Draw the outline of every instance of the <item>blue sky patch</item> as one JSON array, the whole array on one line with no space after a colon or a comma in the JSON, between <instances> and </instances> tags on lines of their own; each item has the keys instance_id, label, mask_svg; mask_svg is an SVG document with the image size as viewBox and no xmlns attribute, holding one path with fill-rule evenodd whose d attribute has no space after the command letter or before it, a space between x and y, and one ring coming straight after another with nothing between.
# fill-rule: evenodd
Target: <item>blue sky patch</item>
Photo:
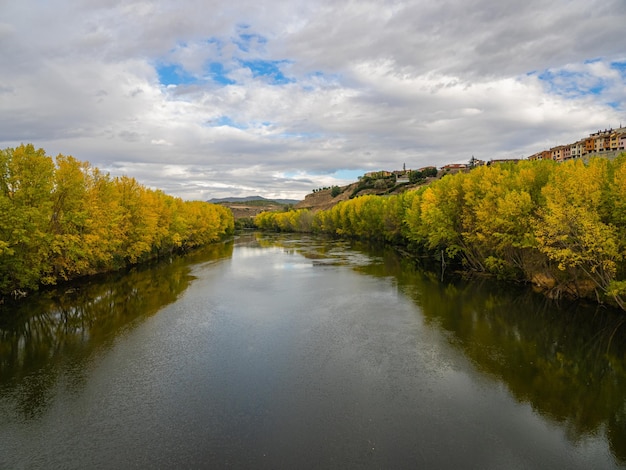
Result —
<instances>
[{"instance_id":1,"label":"blue sky patch","mask_svg":"<svg viewBox=\"0 0 626 470\"><path fill-rule=\"evenodd\" d=\"M334 175L336 178L345 180L354 181L356 182L360 176L362 176L368 171L361 169L350 170L346 169L340 169L335 172Z\"/></svg>"},{"instance_id":2,"label":"blue sky patch","mask_svg":"<svg viewBox=\"0 0 626 470\"><path fill-rule=\"evenodd\" d=\"M236 123L233 119L228 116L223 115L218 118L210 123L210 127L221 127L226 126L235 128L240 129L245 129L248 127L242 124Z\"/></svg>"},{"instance_id":3,"label":"blue sky patch","mask_svg":"<svg viewBox=\"0 0 626 470\"><path fill-rule=\"evenodd\" d=\"M252 71L253 77L265 77L271 84L280 85L295 82L294 79L286 77L281 70L280 66L291 62L284 60L275 61L267 60L258 59L254 60L244 60L240 61L241 65L248 68Z\"/></svg>"},{"instance_id":4,"label":"blue sky patch","mask_svg":"<svg viewBox=\"0 0 626 470\"><path fill-rule=\"evenodd\" d=\"M253 48L263 48L267 42L267 38L261 35L256 33L250 32L250 25L246 24L239 24L238 27L239 32L237 37L231 40L241 51L248 53Z\"/></svg>"},{"instance_id":5,"label":"blue sky patch","mask_svg":"<svg viewBox=\"0 0 626 470\"><path fill-rule=\"evenodd\" d=\"M218 51L221 51L223 45L223 41L220 38L216 37L209 37L206 41L207 44L215 44L217 47Z\"/></svg>"},{"instance_id":6,"label":"blue sky patch","mask_svg":"<svg viewBox=\"0 0 626 470\"><path fill-rule=\"evenodd\" d=\"M602 77L592 75L592 73L567 70L548 70L536 75L541 80L546 83L552 93L571 98L577 98L592 95L599 95L606 89L607 84Z\"/></svg>"},{"instance_id":7,"label":"blue sky patch","mask_svg":"<svg viewBox=\"0 0 626 470\"><path fill-rule=\"evenodd\" d=\"M340 169L338 170L317 171L303 172L306 174L314 176L324 175L325 176L329 175L339 180L344 180L354 182L358 181L359 177L363 176L366 172L372 170L356 169ZM285 176L291 178L301 177L304 173L300 171L301 172L285 172Z\"/></svg>"},{"instance_id":8,"label":"blue sky patch","mask_svg":"<svg viewBox=\"0 0 626 470\"><path fill-rule=\"evenodd\" d=\"M612 62L611 64L611 68L618 70L622 76L622 77L626 77L626 61L622 62Z\"/></svg>"},{"instance_id":9,"label":"blue sky patch","mask_svg":"<svg viewBox=\"0 0 626 470\"><path fill-rule=\"evenodd\" d=\"M231 85L237 82L229 77L228 76L227 71L222 63L216 62L211 62L208 67L208 72L212 80L220 84L225 85Z\"/></svg>"},{"instance_id":10,"label":"blue sky patch","mask_svg":"<svg viewBox=\"0 0 626 470\"><path fill-rule=\"evenodd\" d=\"M162 64L155 67L161 84L166 86L171 85L185 85L197 82L197 79L192 75L187 72L179 65L168 64L166 65Z\"/></svg>"},{"instance_id":11,"label":"blue sky patch","mask_svg":"<svg viewBox=\"0 0 626 470\"><path fill-rule=\"evenodd\" d=\"M233 41L242 52L250 52L251 46L263 46L267 43L267 39L259 34L249 33L239 34L239 37Z\"/></svg>"}]
</instances>

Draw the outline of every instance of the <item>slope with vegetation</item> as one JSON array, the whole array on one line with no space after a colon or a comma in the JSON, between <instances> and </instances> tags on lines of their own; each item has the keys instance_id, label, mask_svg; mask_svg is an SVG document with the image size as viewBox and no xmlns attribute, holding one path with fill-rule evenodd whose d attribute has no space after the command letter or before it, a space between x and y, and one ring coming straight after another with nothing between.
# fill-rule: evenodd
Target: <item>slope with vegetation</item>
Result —
<instances>
[{"instance_id":1,"label":"slope with vegetation","mask_svg":"<svg viewBox=\"0 0 626 470\"><path fill-rule=\"evenodd\" d=\"M416 190L383 197L368 195L345 200L326 210L315 211L304 209L281 213L265 213L257 216L255 222L259 229L312 232L380 241L402 246L413 255L437 257L449 265L453 263L468 271L493 275L502 279L531 282L555 296L568 295L580 297L590 296L626 308L626 154L614 160L595 158L587 162L575 159L561 164L550 160L532 161L478 167L469 172L448 175Z\"/></svg>"},{"instance_id":2,"label":"slope with vegetation","mask_svg":"<svg viewBox=\"0 0 626 470\"><path fill-rule=\"evenodd\" d=\"M439 175L435 167L431 167L420 171L413 171L409 172L409 183L397 183L396 175L380 176L364 176L360 177L359 181L345 186L335 186L316 189L310 194L306 196L304 200L295 205L295 209L307 209L315 211L322 210L326 210L341 202L361 196L370 195L382 195L399 194L403 192L417 188L431 181Z\"/></svg>"},{"instance_id":3,"label":"slope with vegetation","mask_svg":"<svg viewBox=\"0 0 626 470\"><path fill-rule=\"evenodd\" d=\"M287 202L283 202L258 197L249 199L243 198L240 200L235 199L231 200L228 199L219 201L214 200L208 201L230 209L236 221L242 219L251 218L262 212L269 211L275 211L288 210L292 208L293 205L299 201Z\"/></svg>"},{"instance_id":4,"label":"slope with vegetation","mask_svg":"<svg viewBox=\"0 0 626 470\"><path fill-rule=\"evenodd\" d=\"M8 294L21 295L40 286L92 274L119 269L148 260L167 256L176 251L183 251L218 240L233 231L233 216L227 208L198 201L185 201L145 187L128 177L113 178L86 163L69 156L59 155L54 159L32 145L22 145L0 151L0 299Z\"/></svg>"}]
</instances>

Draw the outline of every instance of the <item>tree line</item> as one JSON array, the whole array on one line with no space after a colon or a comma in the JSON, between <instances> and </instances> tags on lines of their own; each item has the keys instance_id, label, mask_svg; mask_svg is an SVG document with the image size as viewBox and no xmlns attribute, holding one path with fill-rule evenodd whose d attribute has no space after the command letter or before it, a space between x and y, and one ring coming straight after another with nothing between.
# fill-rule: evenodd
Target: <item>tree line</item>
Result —
<instances>
[{"instance_id":1,"label":"tree line","mask_svg":"<svg viewBox=\"0 0 626 470\"><path fill-rule=\"evenodd\" d=\"M18 295L41 286L93 274L115 270L216 241L233 232L234 222L232 212L224 207L199 201L185 201L142 186L133 178L124 176L114 178L85 162L60 154L54 159L32 144L0 150L0 298L9 294Z\"/></svg>"},{"instance_id":2,"label":"tree line","mask_svg":"<svg viewBox=\"0 0 626 470\"><path fill-rule=\"evenodd\" d=\"M468 271L491 274L501 279L531 282L555 296L568 295L581 297L592 296L626 310L626 153L616 159L594 158L586 162L579 159L560 163L549 160L519 162L477 167L469 172L447 175L418 190L387 196L364 196L339 203L329 210L314 213L304 210L281 213L261 213L254 221L260 229L311 232L379 241L399 245L414 255L435 257L442 262L459 266Z\"/></svg>"}]
</instances>

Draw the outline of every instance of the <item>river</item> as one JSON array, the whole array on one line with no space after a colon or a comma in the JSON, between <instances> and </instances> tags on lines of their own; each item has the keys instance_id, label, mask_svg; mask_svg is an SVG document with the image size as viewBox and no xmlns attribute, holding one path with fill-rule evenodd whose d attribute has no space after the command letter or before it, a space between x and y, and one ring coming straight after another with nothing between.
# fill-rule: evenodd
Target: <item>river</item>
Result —
<instances>
[{"instance_id":1,"label":"river","mask_svg":"<svg viewBox=\"0 0 626 470\"><path fill-rule=\"evenodd\" d=\"M0 305L0 469L248 468L298 469L357 468L595 469L626 468L626 329L622 315L593 306L554 304L527 289L492 282L443 280L390 250L306 236L249 234L171 261L43 292L14 305Z\"/></svg>"}]
</instances>

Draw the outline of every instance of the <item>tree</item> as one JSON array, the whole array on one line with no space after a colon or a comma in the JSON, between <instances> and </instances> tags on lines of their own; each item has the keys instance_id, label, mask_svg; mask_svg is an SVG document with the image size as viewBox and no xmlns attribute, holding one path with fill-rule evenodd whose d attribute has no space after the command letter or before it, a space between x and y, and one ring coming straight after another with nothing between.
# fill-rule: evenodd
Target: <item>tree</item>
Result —
<instances>
[{"instance_id":1,"label":"tree","mask_svg":"<svg viewBox=\"0 0 626 470\"><path fill-rule=\"evenodd\" d=\"M42 148L37 150L30 144L2 151L2 181L0 185L3 190L0 224L2 257L0 261L0 286L3 291L36 288L42 277L47 275L51 269L49 261L50 243L49 227L52 206L50 197L53 187L54 161L46 155Z\"/></svg>"},{"instance_id":2,"label":"tree","mask_svg":"<svg viewBox=\"0 0 626 470\"><path fill-rule=\"evenodd\" d=\"M87 189L85 178L89 170L89 165L78 161L70 156L58 155L56 159L56 169L54 173L54 188L51 194L52 206L52 212L50 221L51 243L51 259L52 269L50 273L50 281L54 282L56 278L66 279L89 272L90 259L85 249L85 228L88 215L86 204L86 195Z\"/></svg>"},{"instance_id":3,"label":"tree","mask_svg":"<svg viewBox=\"0 0 626 470\"><path fill-rule=\"evenodd\" d=\"M234 222L232 214L227 208L199 201L184 201L144 187L135 180L125 176L113 179L85 162L81 162L70 156L58 155L54 161L41 149L36 150L31 144L0 151L0 295L34 289L43 284L51 284L85 275L116 269L157 257L177 249L186 249L215 241L233 232Z\"/></svg>"},{"instance_id":4,"label":"tree","mask_svg":"<svg viewBox=\"0 0 626 470\"><path fill-rule=\"evenodd\" d=\"M546 200L546 206L539 213L535 223L535 234L541 251L558 264L559 270L569 273L568 277L573 279L580 288L580 279L591 281L601 294L609 296L623 308L625 307L623 283L618 283L616 277L618 264L623 260L624 245L615 226L602 220L604 199L607 195L605 188L608 182L609 168L608 159L592 159L587 166L580 160L569 161L563 164L543 190Z\"/></svg>"}]
</instances>

